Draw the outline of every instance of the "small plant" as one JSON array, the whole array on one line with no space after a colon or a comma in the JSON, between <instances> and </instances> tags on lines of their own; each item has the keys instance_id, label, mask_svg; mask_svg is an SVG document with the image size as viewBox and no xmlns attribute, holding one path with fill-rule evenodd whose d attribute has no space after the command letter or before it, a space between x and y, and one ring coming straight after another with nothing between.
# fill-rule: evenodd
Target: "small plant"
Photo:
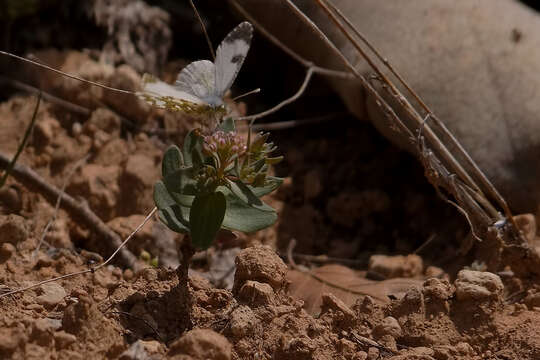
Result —
<instances>
[{"instance_id":1,"label":"small plant","mask_svg":"<svg viewBox=\"0 0 540 360\"><path fill-rule=\"evenodd\" d=\"M221 123L214 132L205 135L198 129L187 134L182 150L173 145L165 152L162 167L162 179L155 184L154 198L161 221L173 231L189 235L194 246L200 249L207 249L212 243L220 229L254 232L272 225L277 219L276 211L260 199L281 185L282 179L268 175L269 166L282 160L282 157L271 157L270 154L277 148L268 142L268 134L259 134L250 145L246 145L235 131L234 121L229 118Z\"/></svg>"}]
</instances>

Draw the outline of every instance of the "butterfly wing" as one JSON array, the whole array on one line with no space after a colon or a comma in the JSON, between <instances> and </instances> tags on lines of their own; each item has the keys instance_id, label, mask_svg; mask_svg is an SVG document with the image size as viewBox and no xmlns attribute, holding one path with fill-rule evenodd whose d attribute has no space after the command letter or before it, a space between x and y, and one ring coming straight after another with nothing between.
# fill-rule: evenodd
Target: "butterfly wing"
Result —
<instances>
[{"instance_id":1,"label":"butterfly wing","mask_svg":"<svg viewBox=\"0 0 540 360\"><path fill-rule=\"evenodd\" d=\"M218 106L222 104L221 97L217 97L215 82L216 73L214 63L207 60L199 60L191 63L181 71L175 83L175 86L178 90L186 92L200 99L211 106Z\"/></svg>"},{"instance_id":2,"label":"butterfly wing","mask_svg":"<svg viewBox=\"0 0 540 360\"><path fill-rule=\"evenodd\" d=\"M253 26L248 22L242 22L228 34L219 46L216 53L215 68L215 95L221 99L224 95L226 91L230 88L243 64L245 58L249 49L253 33Z\"/></svg>"},{"instance_id":3,"label":"butterfly wing","mask_svg":"<svg viewBox=\"0 0 540 360\"><path fill-rule=\"evenodd\" d=\"M195 95L183 90L177 86L170 85L148 74L144 74L142 81L142 91L137 93L138 97L156 107L176 111L180 111L188 113L199 112L202 107L205 106L205 102Z\"/></svg>"}]
</instances>

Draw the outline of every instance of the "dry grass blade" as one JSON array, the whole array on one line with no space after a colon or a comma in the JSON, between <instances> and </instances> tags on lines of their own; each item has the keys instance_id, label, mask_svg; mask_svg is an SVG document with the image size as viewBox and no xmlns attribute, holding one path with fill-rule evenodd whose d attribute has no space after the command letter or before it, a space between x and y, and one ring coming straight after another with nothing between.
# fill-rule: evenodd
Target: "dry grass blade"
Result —
<instances>
[{"instance_id":1,"label":"dry grass blade","mask_svg":"<svg viewBox=\"0 0 540 360\"><path fill-rule=\"evenodd\" d=\"M25 146L34 127L42 96L41 91L38 95L37 103L34 110L32 118L26 130L23 138L18 148L16 153L5 169L4 173L0 181L0 188L2 188L13 169L17 160Z\"/></svg>"}]
</instances>

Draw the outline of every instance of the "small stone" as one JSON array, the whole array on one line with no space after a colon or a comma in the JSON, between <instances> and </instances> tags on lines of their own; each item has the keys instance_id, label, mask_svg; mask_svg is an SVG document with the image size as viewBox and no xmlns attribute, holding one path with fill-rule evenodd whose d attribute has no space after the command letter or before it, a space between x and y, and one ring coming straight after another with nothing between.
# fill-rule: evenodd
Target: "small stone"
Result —
<instances>
[{"instance_id":1,"label":"small stone","mask_svg":"<svg viewBox=\"0 0 540 360\"><path fill-rule=\"evenodd\" d=\"M379 359L380 355L380 350L374 347L370 347L368 350L368 354L367 359L370 360L375 360Z\"/></svg>"},{"instance_id":2,"label":"small stone","mask_svg":"<svg viewBox=\"0 0 540 360\"><path fill-rule=\"evenodd\" d=\"M0 247L0 263L4 263L8 260L15 254L16 250L15 246L11 243L5 242Z\"/></svg>"},{"instance_id":3,"label":"small stone","mask_svg":"<svg viewBox=\"0 0 540 360\"><path fill-rule=\"evenodd\" d=\"M534 245L536 235L536 231L537 227L535 216L532 214L519 214L521 215L514 216L514 220L517 225L518 229L522 232L525 237L530 245Z\"/></svg>"},{"instance_id":4,"label":"small stone","mask_svg":"<svg viewBox=\"0 0 540 360\"><path fill-rule=\"evenodd\" d=\"M163 344L158 341L154 340L148 340L146 341L142 340L138 340L144 347L147 352L151 354L156 354L161 352L163 348Z\"/></svg>"},{"instance_id":5,"label":"small stone","mask_svg":"<svg viewBox=\"0 0 540 360\"><path fill-rule=\"evenodd\" d=\"M38 255L36 264L36 268L49 267L51 266L52 262L52 260L47 254L40 252Z\"/></svg>"},{"instance_id":6,"label":"small stone","mask_svg":"<svg viewBox=\"0 0 540 360\"><path fill-rule=\"evenodd\" d=\"M76 138L81 134L83 129L81 123L77 121L72 124L72 135Z\"/></svg>"},{"instance_id":7,"label":"small stone","mask_svg":"<svg viewBox=\"0 0 540 360\"><path fill-rule=\"evenodd\" d=\"M355 313L341 300L331 293L322 293L321 315L322 315L331 311L335 320L342 324L341 326L347 328L354 325L356 318Z\"/></svg>"},{"instance_id":8,"label":"small stone","mask_svg":"<svg viewBox=\"0 0 540 360\"><path fill-rule=\"evenodd\" d=\"M247 306L240 306L231 313L230 322L230 331L235 337L239 339L253 333L254 328L259 322L255 314L251 308Z\"/></svg>"},{"instance_id":9,"label":"small stone","mask_svg":"<svg viewBox=\"0 0 540 360\"><path fill-rule=\"evenodd\" d=\"M287 266L275 252L269 246L255 246L242 250L235 259L236 268L233 292L237 292L247 280L252 280L264 283L268 283L275 291L282 289L286 281Z\"/></svg>"},{"instance_id":10,"label":"small stone","mask_svg":"<svg viewBox=\"0 0 540 360\"><path fill-rule=\"evenodd\" d=\"M529 308L531 309L535 307L540 307L540 292L536 291L535 289L532 289L528 290L527 295L524 300L524 304Z\"/></svg>"},{"instance_id":11,"label":"small stone","mask_svg":"<svg viewBox=\"0 0 540 360\"><path fill-rule=\"evenodd\" d=\"M66 190L73 196L82 196L87 200L90 207L100 218L107 220L114 217L120 193L119 180L122 169L117 165L104 166L95 164L86 164L73 176L73 180Z\"/></svg>"},{"instance_id":12,"label":"small stone","mask_svg":"<svg viewBox=\"0 0 540 360\"><path fill-rule=\"evenodd\" d=\"M26 221L23 217L14 214L6 215L0 215L0 243L4 243L8 242L15 245L23 241L28 237L29 233L28 225Z\"/></svg>"},{"instance_id":13,"label":"small stone","mask_svg":"<svg viewBox=\"0 0 540 360\"><path fill-rule=\"evenodd\" d=\"M19 213L22 208L22 204L21 191L15 186L5 186L0 189L0 209L3 208L5 213Z\"/></svg>"},{"instance_id":14,"label":"small stone","mask_svg":"<svg viewBox=\"0 0 540 360\"><path fill-rule=\"evenodd\" d=\"M25 306L25 309L33 311L40 313L40 312L44 311L44 307L42 305L34 303L33 303Z\"/></svg>"},{"instance_id":15,"label":"small stone","mask_svg":"<svg viewBox=\"0 0 540 360\"><path fill-rule=\"evenodd\" d=\"M186 333L180 338L171 344L168 354L168 356L172 356L181 354L191 356L196 359L231 360L232 351L232 347L228 340L223 335L219 334L212 330L208 329L195 329Z\"/></svg>"},{"instance_id":16,"label":"small stone","mask_svg":"<svg viewBox=\"0 0 540 360\"><path fill-rule=\"evenodd\" d=\"M457 300L497 300L501 298L504 287L502 282L499 276L493 273L468 270L461 270L458 274L457 279L455 282Z\"/></svg>"},{"instance_id":17,"label":"small stone","mask_svg":"<svg viewBox=\"0 0 540 360\"><path fill-rule=\"evenodd\" d=\"M353 357L352 360L366 360L368 358L368 354L366 352L362 351L358 351Z\"/></svg>"},{"instance_id":18,"label":"small stone","mask_svg":"<svg viewBox=\"0 0 540 360\"><path fill-rule=\"evenodd\" d=\"M67 294L64 288L60 285L54 282L41 285L40 287L42 294L36 298L36 303L40 304L49 309L52 308L62 301L63 301Z\"/></svg>"},{"instance_id":19,"label":"small stone","mask_svg":"<svg viewBox=\"0 0 540 360\"><path fill-rule=\"evenodd\" d=\"M395 317L388 316L382 320L382 322L373 329L373 335L375 339L379 339L384 336L389 335L396 339L400 338L402 335L402 330L400 325Z\"/></svg>"},{"instance_id":20,"label":"small stone","mask_svg":"<svg viewBox=\"0 0 540 360\"><path fill-rule=\"evenodd\" d=\"M131 281L133 279L134 275L133 271L130 269L126 269L125 271L124 269L123 276L124 280L129 281Z\"/></svg>"},{"instance_id":21,"label":"small stone","mask_svg":"<svg viewBox=\"0 0 540 360\"><path fill-rule=\"evenodd\" d=\"M269 305L274 303L275 294L273 288L268 284L262 283L255 281L247 280L240 290L239 295L240 298L245 301L256 306Z\"/></svg>"},{"instance_id":22,"label":"small stone","mask_svg":"<svg viewBox=\"0 0 540 360\"><path fill-rule=\"evenodd\" d=\"M423 262L420 256L412 254L407 256L397 256L375 255L371 256L369 261L368 270L369 271L382 275L386 278L394 278L401 277L412 278L421 275L423 271Z\"/></svg>"},{"instance_id":23,"label":"small stone","mask_svg":"<svg viewBox=\"0 0 540 360\"><path fill-rule=\"evenodd\" d=\"M445 300L449 299L452 295L453 291L452 287L449 282L445 280L441 280L434 278L430 278L424 282L422 289L427 302L428 297L431 300L437 299L438 300Z\"/></svg>"},{"instance_id":24,"label":"small stone","mask_svg":"<svg viewBox=\"0 0 540 360\"><path fill-rule=\"evenodd\" d=\"M64 349L68 347L72 344L76 342L77 338L75 335L66 332L62 330L54 333L53 336L54 336L56 349L59 350Z\"/></svg>"}]
</instances>

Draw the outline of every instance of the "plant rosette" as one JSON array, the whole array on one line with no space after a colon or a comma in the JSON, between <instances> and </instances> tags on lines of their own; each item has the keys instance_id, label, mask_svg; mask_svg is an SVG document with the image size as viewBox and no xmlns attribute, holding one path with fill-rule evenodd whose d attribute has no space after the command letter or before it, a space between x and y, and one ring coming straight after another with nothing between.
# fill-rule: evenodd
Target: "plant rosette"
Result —
<instances>
[{"instance_id":1,"label":"plant rosette","mask_svg":"<svg viewBox=\"0 0 540 360\"><path fill-rule=\"evenodd\" d=\"M175 145L168 148L164 155L162 166L162 179L154 185L154 200L157 207L160 220L172 230L176 232L190 235L193 245L200 249L206 249L211 245L220 229L233 230L249 233L263 229L274 224L277 219L277 213L274 209L262 201L261 197L273 191L282 184L282 179L268 175L269 167L281 161L283 157L270 157L277 148L271 143L267 142L269 134L258 134L253 141L246 146L241 138L236 134L234 120L226 119L210 134L205 136L197 129L190 132L185 137L182 151Z\"/></svg>"}]
</instances>

